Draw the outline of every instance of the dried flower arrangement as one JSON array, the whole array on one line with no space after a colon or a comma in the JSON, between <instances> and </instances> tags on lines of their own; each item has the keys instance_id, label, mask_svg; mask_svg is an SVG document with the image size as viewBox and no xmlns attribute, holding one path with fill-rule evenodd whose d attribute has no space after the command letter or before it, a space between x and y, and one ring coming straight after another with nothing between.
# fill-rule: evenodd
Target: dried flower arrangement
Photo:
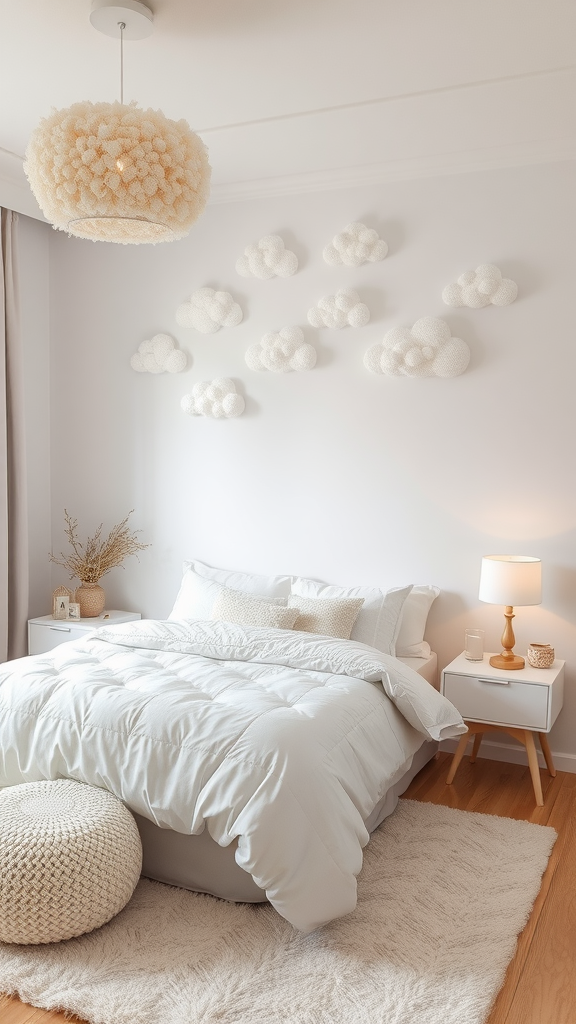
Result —
<instances>
[{"instance_id":1,"label":"dried flower arrangement","mask_svg":"<svg viewBox=\"0 0 576 1024\"><path fill-rule=\"evenodd\" d=\"M113 527L106 539L102 539L102 523L98 528L95 534L87 539L85 546L78 539L78 523L65 509L66 534L73 551L68 556L62 553L59 558L50 553L50 561L65 568L68 572L70 579L79 578L83 584L97 584L102 577L115 567L119 567L127 557L150 546L139 541L136 536L139 531L130 531L127 524L129 517L134 510L130 511L124 519Z\"/></svg>"}]
</instances>

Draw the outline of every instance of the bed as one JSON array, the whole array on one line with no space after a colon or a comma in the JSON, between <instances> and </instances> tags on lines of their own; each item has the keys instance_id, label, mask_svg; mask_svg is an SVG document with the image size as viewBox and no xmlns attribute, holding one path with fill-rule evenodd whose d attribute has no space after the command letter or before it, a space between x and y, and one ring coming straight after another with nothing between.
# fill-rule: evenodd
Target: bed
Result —
<instances>
[{"instance_id":1,"label":"bed","mask_svg":"<svg viewBox=\"0 0 576 1024\"><path fill-rule=\"evenodd\" d=\"M226 846L219 846L206 829L195 835L188 835L169 829L161 828L148 818L135 813L143 848L143 874L147 877L170 884L209 894L235 902L266 902L266 891L256 883L251 875L237 865L236 859L237 839ZM395 808L401 796L421 769L434 757L438 749L437 741L424 739L414 754L410 754L390 781L387 789L365 822L367 832L372 833ZM405 665L415 671L432 686L437 687L438 674L436 654L432 652L424 657L398 659Z\"/></svg>"},{"instance_id":2,"label":"bed","mask_svg":"<svg viewBox=\"0 0 576 1024\"><path fill-rule=\"evenodd\" d=\"M143 842L145 875L228 898L254 901L266 899L294 926L306 932L355 909L357 876L370 832L393 808L400 792L435 750L439 740L466 731L459 713L410 663L359 640L299 628L238 623L223 616L212 619L184 617L177 606L170 620L141 620L103 629L43 654L8 663L0 668L0 786L67 776L114 792L136 815ZM299 615L311 607L300 594L287 599L261 594L247 604L265 604L275 622L290 602ZM420 657L424 672L435 673L435 656ZM224 586L226 600L239 593Z\"/></svg>"}]
</instances>

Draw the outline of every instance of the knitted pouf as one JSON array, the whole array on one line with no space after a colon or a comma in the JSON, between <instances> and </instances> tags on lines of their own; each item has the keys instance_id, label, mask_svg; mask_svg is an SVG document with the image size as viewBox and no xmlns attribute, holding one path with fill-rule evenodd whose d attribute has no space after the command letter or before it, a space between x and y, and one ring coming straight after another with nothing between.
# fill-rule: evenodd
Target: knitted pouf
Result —
<instances>
[{"instance_id":1,"label":"knitted pouf","mask_svg":"<svg viewBox=\"0 0 576 1024\"><path fill-rule=\"evenodd\" d=\"M56 942L88 932L106 923L127 904L139 879L142 860L141 840L135 820L123 803L109 792L70 780L29 782L0 790L0 942L30 944Z\"/></svg>"}]
</instances>

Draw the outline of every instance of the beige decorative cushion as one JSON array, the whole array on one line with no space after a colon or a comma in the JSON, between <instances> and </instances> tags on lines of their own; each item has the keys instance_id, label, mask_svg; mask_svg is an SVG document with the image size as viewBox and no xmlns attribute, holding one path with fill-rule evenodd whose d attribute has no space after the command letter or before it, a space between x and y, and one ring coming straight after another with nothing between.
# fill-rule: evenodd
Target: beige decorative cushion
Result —
<instances>
[{"instance_id":1,"label":"beige decorative cushion","mask_svg":"<svg viewBox=\"0 0 576 1024\"><path fill-rule=\"evenodd\" d=\"M248 626L267 627L283 629L292 629L299 614L297 610L289 608L284 604L270 602L223 586L212 608L211 620L222 620Z\"/></svg>"},{"instance_id":2,"label":"beige decorative cushion","mask_svg":"<svg viewBox=\"0 0 576 1024\"><path fill-rule=\"evenodd\" d=\"M141 841L135 820L124 804L111 793L71 780L62 779L21 784L0 790L0 942L23 944L51 943L77 936L105 924L127 904L139 879L142 861Z\"/></svg>"},{"instance_id":3,"label":"beige decorative cushion","mask_svg":"<svg viewBox=\"0 0 576 1024\"><path fill-rule=\"evenodd\" d=\"M382 652L393 656L397 654L396 643L403 619L403 609L412 589L411 585L386 591L370 587L341 587L297 576L292 582L291 595L297 597L334 600L362 598L363 603L353 626L350 639L364 643Z\"/></svg>"},{"instance_id":4,"label":"beige decorative cushion","mask_svg":"<svg viewBox=\"0 0 576 1024\"><path fill-rule=\"evenodd\" d=\"M308 598L292 595L288 600L288 607L298 609L298 617L294 625L294 630L321 634L345 639L349 639L355 622L364 600L363 598L330 599Z\"/></svg>"}]
</instances>

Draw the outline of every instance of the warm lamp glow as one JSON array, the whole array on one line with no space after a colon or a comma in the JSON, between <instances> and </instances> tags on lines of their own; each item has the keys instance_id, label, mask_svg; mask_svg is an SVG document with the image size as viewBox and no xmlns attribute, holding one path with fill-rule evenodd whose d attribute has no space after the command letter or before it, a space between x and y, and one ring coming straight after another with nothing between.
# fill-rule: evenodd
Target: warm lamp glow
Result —
<instances>
[{"instance_id":1,"label":"warm lamp glow","mask_svg":"<svg viewBox=\"0 0 576 1024\"><path fill-rule=\"evenodd\" d=\"M514 617L513 607L540 604L541 600L541 562L539 558L528 556L504 555L489 555L482 558L479 594L479 599L487 603L504 605L506 623L502 639L503 652L490 658L490 663L493 667L516 670L524 667L525 663L524 659L513 652L515 640L511 622Z\"/></svg>"}]
</instances>

